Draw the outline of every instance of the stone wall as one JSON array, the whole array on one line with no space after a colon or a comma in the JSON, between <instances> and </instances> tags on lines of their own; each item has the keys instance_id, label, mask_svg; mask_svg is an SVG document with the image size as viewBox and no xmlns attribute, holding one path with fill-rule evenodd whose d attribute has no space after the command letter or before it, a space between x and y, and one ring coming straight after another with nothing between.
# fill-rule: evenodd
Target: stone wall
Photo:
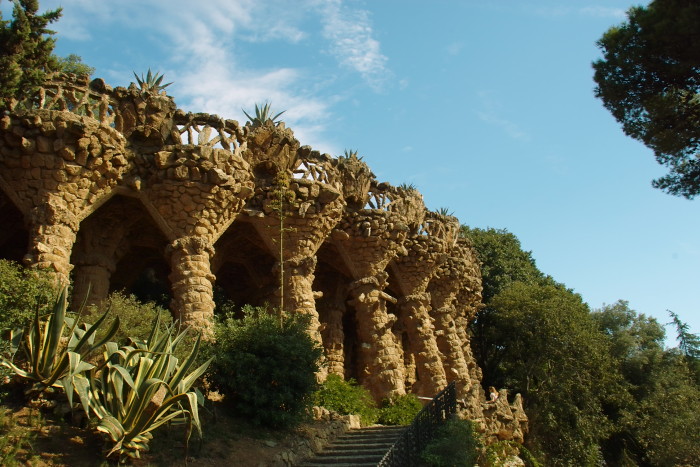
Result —
<instances>
[{"instance_id":1,"label":"stone wall","mask_svg":"<svg viewBox=\"0 0 700 467\"><path fill-rule=\"evenodd\" d=\"M269 122L245 125L213 115L182 112L170 96L130 87L111 88L101 80L89 81L65 74L48 80L37 94L0 117L0 217L5 224L0 236L0 255L35 267L52 268L60 282L74 282L74 301L98 303L112 290L162 289L169 297L173 316L202 329L210 329L215 310L215 292L239 304L270 304L311 316L309 332L325 349L327 371L358 380L378 399L410 392L430 397L455 380L466 411L472 418L484 418L480 371L471 354L466 327L481 303L480 271L471 245L458 237L459 220L427 210L418 190L381 183L355 153L335 158L301 145L284 123Z\"/></svg>"}]
</instances>

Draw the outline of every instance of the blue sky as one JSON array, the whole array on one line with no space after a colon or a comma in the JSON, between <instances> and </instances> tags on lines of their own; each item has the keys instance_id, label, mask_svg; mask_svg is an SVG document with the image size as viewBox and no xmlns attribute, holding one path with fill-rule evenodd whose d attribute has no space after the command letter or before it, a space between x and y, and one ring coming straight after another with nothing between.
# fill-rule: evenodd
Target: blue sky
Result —
<instances>
[{"instance_id":1,"label":"blue sky","mask_svg":"<svg viewBox=\"0 0 700 467\"><path fill-rule=\"evenodd\" d=\"M270 100L302 143L337 156L347 149L358 150L381 181L416 184L429 208L449 207L464 225L505 228L518 236L525 250L531 250L541 270L580 293L593 309L625 298L635 310L668 322L667 308L674 311L700 333L700 225L699 202L673 197L652 188L649 181L665 173L645 146L624 136L618 124L594 97L591 64L599 55L595 42L607 28L625 20L624 11L637 3L621 0L450 0L254 0L148 1L43 0L42 8L63 7L63 17L56 25L59 55L75 53L97 69L96 74L115 87L134 81L132 71L160 70L173 85L167 89L183 110L205 112L245 121L241 108L252 109L255 103ZM6 13L9 1L0 3Z\"/></svg>"}]
</instances>

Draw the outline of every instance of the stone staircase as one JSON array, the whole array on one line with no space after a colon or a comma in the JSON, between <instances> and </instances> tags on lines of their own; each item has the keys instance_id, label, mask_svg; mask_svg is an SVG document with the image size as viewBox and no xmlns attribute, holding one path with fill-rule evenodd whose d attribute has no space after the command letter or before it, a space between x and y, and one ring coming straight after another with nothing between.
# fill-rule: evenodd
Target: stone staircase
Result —
<instances>
[{"instance_id":1,"label":"stone staircase","mask_svg":"<svg viewBox=\"0 0 700 467\"><path fill-rule=\"evenodd\" d=\"M303 467L321 467L325 466L340 467L376 467L406 427L398 426L374 426L360 429L354 429L339 437L316 456L307 460L300 465Z\"/></svg>"}]
</instances>

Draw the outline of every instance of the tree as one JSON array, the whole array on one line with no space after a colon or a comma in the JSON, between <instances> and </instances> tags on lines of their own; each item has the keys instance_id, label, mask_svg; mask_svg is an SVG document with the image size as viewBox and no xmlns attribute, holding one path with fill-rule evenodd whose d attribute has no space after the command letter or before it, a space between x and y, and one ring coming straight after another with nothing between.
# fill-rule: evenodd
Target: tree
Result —
<instances>
[{"instance_id":1,"label":"tree","mask_svg":"<svg viewBox=\"0 0 700 467\"><path fill-rule=\"evenodd\" d=\"M604 56L593 64L596 96L602 99L604 105L622 125L624 132L652 149L658 162L670 169L668 174L653 181L653 186L671 194L691 199L700 193L700 4L696 0L654 0L646 7L632 7L627 14L627 22L609 29L597 43Z\"/></svg>"},{"instance_id":2,"label":"tree","mask_svg":"<svg viewBox=\"0 0 700 467\"><path fill-rule=\"evenodd\" d=\"M81 57L75 54L70 54L66 57L57 57L58 67L59 71L66 73L70 73L82 76L90 76L95 72L95 68L83 63Z\"/></svg>"},{"instance_id":3,"label":"tree","mask_svg":"<svg viewBox=\"0 0 700 467\"><path fill-rule=\"evenodd\" d=\"M475 320L470 326L475 357L484 374L483 380L493 384L500 384L497 380L497 368L501 359L499 336L494 325L494 311L490 306L491 299L500 292L517 282L530 283L542 283L546 277L537 267L531 253L523 250L517 237L505 229L485 228L487 229L473 228L463 225L460 233L471 240L475 248L477 257L481 265L484 307L480 309Z\"/></svg>"},{"instance_id":4,"label":"tree","mask_svg":"<svg viewBox=\"0 0 700 467\"><path fill-rule=\"evenodd\" d=\"M615 427L605 446L606 461L614 465L623 465L620 459L628 459L635 463L626 465L697 465L700 461L700 433L693 427L700 426L700 386L693 380L687 357L681 349L668 349L664 348L665 330L655 319L632 311L624 300L591 313L600 330L610 339L611 359L624 379L624 392L618 393L614 405L607 405L607 415ZM689 334L679 321L683 333Z\"/></svg>"},{"instance_id":5,"label":"tree","mask_svg":"<svg viewBox=\"0 0 700 467\"><path fill-rule=\"evenodd\" d=\"M58 60L52 53L55 45L54 32L46 28L49 24L58 20L61 15L61 8L38 15L38 0L14 0L13 21L4 21L0 15L0 108L8 107L13 100L20 100L31 93L43 82L45 74L58 69Z\"/></svg>"},{"instance_id":6,"label":"tree","mask_svg":"<svg viewBox=\"0 0 700 467\"><path fill-rule=\"evenodd\" d=\"M526 411L530 419L530 434L527 442L537 452L544 454L547 465L596 465L601 459L601 445L613 427L604 410L609 398L619 390L621 381L610 360L608 344L591 317L588 307L578 295L558 284L529 284L518 281L492 298L490 305L494 312L493 326L499 338L501 358L497 371L498 381L513 391L523 394Z\"/></svg>"}]
</instances>

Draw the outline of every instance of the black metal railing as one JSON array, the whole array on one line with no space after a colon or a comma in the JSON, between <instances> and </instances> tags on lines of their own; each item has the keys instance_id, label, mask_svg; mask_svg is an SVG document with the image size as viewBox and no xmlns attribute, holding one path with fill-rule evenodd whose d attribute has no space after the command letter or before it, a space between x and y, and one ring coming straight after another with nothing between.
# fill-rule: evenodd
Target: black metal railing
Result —
<instances>
[{"instance_id":1,"label":"black metal railing","mask_svg":"<svg viewBox=\"0 0 700 467\"><path fill-rule=\"evenodd\" d=\"M378 465L382 467L408 467L416 465L421 452L434 436L436 429L448 420L457 410L456 384L452 381L448 386L435 396L418 414L414 419L411 425L404 430L401 436L390 449Z\"/></svg>"}]
</instances>

